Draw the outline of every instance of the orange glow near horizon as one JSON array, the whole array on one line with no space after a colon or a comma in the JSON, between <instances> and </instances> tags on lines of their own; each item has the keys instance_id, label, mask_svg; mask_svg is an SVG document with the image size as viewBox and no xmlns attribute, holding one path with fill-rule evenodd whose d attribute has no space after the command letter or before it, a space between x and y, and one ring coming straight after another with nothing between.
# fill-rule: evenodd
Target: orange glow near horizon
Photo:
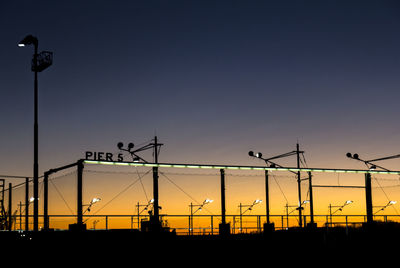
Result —
<instances>
[{"instance_id":1,"label":"orange glow near horizon","mask_svg":"<svg viewBox=\"0 0 400 268\"><path fill-rule=\"evenodd\" d=\"M101 198L100 202L93 204L90 210L85 212L84 219L88 229L99 229L138 228L138 203L142 212L140 218L148 217L148 210L143 210L144 206L152 199L152 167L130 167L87 165L84 170L83 179L83 202L85 210L93 198ZM212 203L206 205L194 215L194 227L197 232L211 233L211 226L214 233L218 233L218 225L221 221L220 178L219 170L211 169L159 168L159 203L162 208L160 212L171 228L181 232L187 232L190 212L189 204L199 205L206 199L214 199ZM249 205L258 199L263 200L242 216L243 229L254 231L266 221L265 173L259 170L226 170L225 176L226 210L227 220L235 232L239 232L240 224L239 204ZM347 218L347 222L363 222L365 213L365 192L363 188L325 188L313 187L313 193L315 222L322 227L328 219L330 205L331 204L335 222L346 222L345 215L353 215ZM298 204L297 180L294 173L286 171L269 171L269 192L271 221L275 223L275 228L284 228L298 225L298 212L295 208ZM76 222L76 172L69 170L63 174L55 174L50 178L49 189L49 204L50 228L67 229L69 224ZM384 220L384 215L398 215L396 204L389 206L383 211L378 210L392 200L399 200L398 187L400 187L398 175L374 174L372 178L372 192L375 216L377 220ZM313 185L356 186L364 186L364 174L354 174L313 172ZM19 202L24 203L24 187L13 190L13 209L18 219L19 213ZM308 179L301 182L302 200L309 200ZM309 223L310 207L308 203L303 205L303 214ZM348 200L352 199L353 203L340 210L336 210ZM308 177L307 173L302 171L302 180ZM16 229L19 229L19 220L16 220ZM394 216L387 220L397 220ZM40 215L42 212L42 205L40 205ZM290 215L287 220L286 213Z\"/></svg>"}]
</instances>

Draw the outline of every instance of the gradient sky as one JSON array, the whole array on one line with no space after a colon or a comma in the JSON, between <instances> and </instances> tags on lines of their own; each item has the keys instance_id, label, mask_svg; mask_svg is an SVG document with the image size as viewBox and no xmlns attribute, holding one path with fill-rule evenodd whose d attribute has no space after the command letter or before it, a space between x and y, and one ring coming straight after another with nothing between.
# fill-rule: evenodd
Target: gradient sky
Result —
<instances>
[{"instance_id":1,"label":"gradient sky","mask_svg":"<svg viewBox=\"0 0 400 268\"><path fill-rule=\"evenodd\" d=\"M21 1L1 1L0 9L1 43L0 88L1 92L0 121L1 174L33 175L33 74L30 70L32 47L20 48L16 45L25 35L32 34L39 38L39 49L54 52L54 65L39 75L39 167L41 175L45 170L74 162L83 157L85 150L117 152L117 141L140 143L148 141L156 134L163 145L160 156L160 162L169 162L259 165L264 164L246 156L249 150L260 151L267 157L294 150L298 140L310 167L365 168L361 164L346 158L345 152L357 152L366 159L397 154L400 126L397 122L400 76L400 3L396 1L175 1ZM398 159L381 164L398 171ZM280 163L291 166L296 166L295 158Z\"/></svg>"}]
</instances>

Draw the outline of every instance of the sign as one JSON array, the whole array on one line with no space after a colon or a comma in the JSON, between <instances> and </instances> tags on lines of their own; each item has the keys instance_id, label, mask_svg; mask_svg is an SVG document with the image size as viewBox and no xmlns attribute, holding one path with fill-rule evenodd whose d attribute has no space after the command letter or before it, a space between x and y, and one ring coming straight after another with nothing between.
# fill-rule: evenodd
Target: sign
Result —
<instances>
[{"instance_id":1,"label":"sign","mask_svg":"<svg viewBox=\"0 0 400 268\"><path fill-rule=\"evenodd\" d=\"M117 155L112 154L114 153L104 152L96 152L86 151L85 154L85 160L103 161L118 162L122 162L123 160L123 155L122 153L118 153Z\"/></svg>"}]
</instances>

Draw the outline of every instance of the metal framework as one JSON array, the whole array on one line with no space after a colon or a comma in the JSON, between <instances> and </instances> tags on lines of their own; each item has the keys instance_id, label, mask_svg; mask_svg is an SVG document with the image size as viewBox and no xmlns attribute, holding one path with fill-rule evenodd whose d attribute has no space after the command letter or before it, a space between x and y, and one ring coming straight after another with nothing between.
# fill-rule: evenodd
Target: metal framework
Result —
<instances>
[{"instance_id":1,"label":"metal framework","mask_svg":"<svg viewBox=\"0 0 400 268\"><path fill-rule=\"evenodd\" d=\"M400 171L371 170L355 169L342 169L320 168L307 168L285 167L276 167L254 166L228 165L197 164L189 164L167 163L150 163L128 162L119 162L103 161L83 160L84 164L112 165L119 166L125 166L148 167L156 167L163 168L161 167L172 168L179 168L202 169L215 169L238 170L263 170L274 171L309 172L315 172L338 173L352 173L367 174L365 173L374 174L381 174L400 175Z\"/></svg>"}]
</instances>

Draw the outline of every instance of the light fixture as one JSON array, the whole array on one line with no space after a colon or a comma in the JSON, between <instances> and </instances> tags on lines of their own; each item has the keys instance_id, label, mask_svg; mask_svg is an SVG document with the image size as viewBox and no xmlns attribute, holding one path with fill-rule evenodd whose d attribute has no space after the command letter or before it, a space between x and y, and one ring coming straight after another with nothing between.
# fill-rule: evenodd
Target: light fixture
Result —
<instances>
[{"instance_id":1,"label":"light fixture","mask_svg":"<svg viewBox=\"0 0 400 268\"><path fill-rule=\"evenodd\" d=\"M98 202L102 199L98 198L93 198L91 202L93 204Z\"/></svg>"},{"instance_id":2,"label":"light fixture","mask_svg":"<svg viewBox=\"0 0 400 268\"><path fill-rule=\"evenodd\" d=\"M19 42L18 45L20 47L25 47L26 45L30 45L32 44L37 45L38 43L38 42L37 38L31 35L27 35L24 39Z\"/></svg>"}]
</instances>

